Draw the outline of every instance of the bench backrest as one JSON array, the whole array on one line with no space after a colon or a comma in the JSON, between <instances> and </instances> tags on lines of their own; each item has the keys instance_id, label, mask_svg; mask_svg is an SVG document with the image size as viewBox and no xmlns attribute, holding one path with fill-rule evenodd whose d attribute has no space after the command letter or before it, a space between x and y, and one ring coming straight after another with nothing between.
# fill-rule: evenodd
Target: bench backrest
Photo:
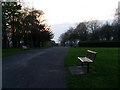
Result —
<instances>
[{"instance_id":1,"label":"bench backrest","mask_svg":"<svg viewBox=\"0 0 120 90\"><path fill-rule=\"evenodd\" d=\"M92 60L94 60L96 56L96 53L98 53L90 50L87 50L87 54L86 57Z\"/></svg>"}]
</instances>

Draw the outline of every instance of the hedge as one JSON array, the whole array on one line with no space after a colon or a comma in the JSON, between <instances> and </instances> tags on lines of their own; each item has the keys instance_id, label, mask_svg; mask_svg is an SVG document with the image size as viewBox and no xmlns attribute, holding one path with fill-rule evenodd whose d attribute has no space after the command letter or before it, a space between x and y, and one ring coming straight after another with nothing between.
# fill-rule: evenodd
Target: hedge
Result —
<instances>
[{"instance_id":1,"label":"hedge","mask_svg":"<svg viewBox=\"0 0 120 90\"><path fill-rule=\"evenodd\" d=\"M120 41L115 41L117 42L113 41L115 42L109 41L105 41L103 42L79 42L79 47L120 47L119 43L120 45Z\"/></svg>"}]
</instances>

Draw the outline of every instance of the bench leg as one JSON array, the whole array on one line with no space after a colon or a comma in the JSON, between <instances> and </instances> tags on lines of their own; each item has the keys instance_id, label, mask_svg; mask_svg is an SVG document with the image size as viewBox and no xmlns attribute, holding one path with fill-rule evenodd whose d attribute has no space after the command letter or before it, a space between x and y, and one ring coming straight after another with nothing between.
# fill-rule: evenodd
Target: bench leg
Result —
<instances>
[{"instance_id":1,"label":"bench leg","mask_svg":"<svg viewBox=\"0 0 120 90\"><path fill-rule=\"evenodd\" d=\"M83 67L83 63L81 63L82 69Z\"/></svg>"},{"instance_id":2,"label":"bench leg","mask_svg":"<svg viewBox=\"0 0 120 90\"><path fill-rule=\"evenodd\" d=\"M89 63L87 63L87 72L89 72Z\"/></svg>"}]
</instances>

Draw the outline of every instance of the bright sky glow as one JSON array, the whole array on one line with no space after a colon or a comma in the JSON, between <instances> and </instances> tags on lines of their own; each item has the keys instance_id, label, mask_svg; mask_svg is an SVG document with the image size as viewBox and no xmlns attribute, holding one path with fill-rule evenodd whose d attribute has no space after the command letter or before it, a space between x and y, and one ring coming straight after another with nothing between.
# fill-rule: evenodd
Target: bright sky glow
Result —
<instances>
[{"instance_id":1,"label":"bright sky glow","mask_svg":"<svg viewBox=\"0 0 120 90\"><path fill-rule=\"evenodd\" d=\"M68 30L68 26L70 27L72 27L63 23L68 23L68 24L72 23L76 23L84 21L95 20L106 20L113 19L115 14L115 12L118 7L118 3L120 0L24 0L22 1L26 1L27 5L36 9L41 10L45 13L45 18L48 22L48 24L52 26L52 32L54 33L54 37L53 41L54 39L57 43L57 41L60 35L61 34L66 31L67 28ZM63 24L62 26L60 25ZM56 26L57 24L57 28Z\"/></svg>"},{"instance_id":2,"label":"bright sky glow","mask_svg":"<svg viewBox=\"0 0 120 90\"><path fill-rule=\"evenodd\" d=\"M31 6L35 7L37 9L43 10L45 12L45 16L51 25L52 24L64 23L68 22L71 23L83 21L98 19L96 20L102 20L113 19L114 17L115 9L116 9L118 5L118 1L120 0L26 0L27 3Z\"/></svg>"}]
</instances>

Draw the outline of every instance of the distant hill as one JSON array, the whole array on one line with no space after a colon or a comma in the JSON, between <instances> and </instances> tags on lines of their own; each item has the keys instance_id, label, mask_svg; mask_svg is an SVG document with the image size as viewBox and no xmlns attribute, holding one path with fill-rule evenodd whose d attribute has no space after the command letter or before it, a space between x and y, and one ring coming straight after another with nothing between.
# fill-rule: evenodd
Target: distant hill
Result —
<instances>
[{"instance_id":1,"label":"distant hill","mask_svg":"<svg viewBox=\"0 0 120 90\"><path fill-rule=\"evenodd\" d=\"M69 23L63 23L61 24L57 24L51 25L52 32L54 33L54 39L52 39L56 41L54 42L58 42L58 39L61 34L65 32L71 27L75 27L76 25L77 24Z\"/></svg>"}]
</instances>

